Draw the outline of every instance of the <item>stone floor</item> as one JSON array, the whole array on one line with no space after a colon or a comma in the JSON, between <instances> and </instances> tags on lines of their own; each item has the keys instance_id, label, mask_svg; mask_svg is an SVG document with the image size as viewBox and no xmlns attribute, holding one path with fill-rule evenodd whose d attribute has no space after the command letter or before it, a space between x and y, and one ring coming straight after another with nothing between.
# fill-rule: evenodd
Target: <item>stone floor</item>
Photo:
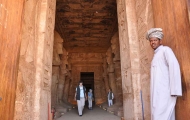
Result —
<instances>
[{"instance_id":1,"label":"stone floor","mask_svg":"<svg viewBox=\"0 0 190 120\"><path fill-rule=\"evenodd\" d=\"M92 109L94 110L88 110L86 106L83 112L83 116L80 117L78 114L77 108L75 108L70 111L66 113L61 117L56 119L57 120L121 120L121 118L100 108L97 106L96 106Z\"/></svg>"}]
</instances>

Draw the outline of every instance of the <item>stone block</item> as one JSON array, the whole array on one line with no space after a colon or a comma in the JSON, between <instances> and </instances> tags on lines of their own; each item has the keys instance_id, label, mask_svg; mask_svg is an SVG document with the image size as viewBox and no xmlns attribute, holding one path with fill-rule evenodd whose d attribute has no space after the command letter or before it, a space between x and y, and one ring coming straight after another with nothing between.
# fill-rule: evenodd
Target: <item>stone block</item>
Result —
<instances>
[{"instance_id":1,"label":"stone block","mask_svg":"<svg viewBox=\"0 0 190 120\"><path fill-rule=\"evenodd\" d=\"M69 109L67 108L56 108L56 111L61 113L65 113L69 111Z\"/></svg>"},{"instance_id":2,"label":"stone block","mask_svg":"<svg viewBox=\"0 0 190 120\"><path fill-rule=\"evenodd\" d=\"M55 112L54 118L60 118L62 115L60 112Z\"/></svg>"}]
</instances>

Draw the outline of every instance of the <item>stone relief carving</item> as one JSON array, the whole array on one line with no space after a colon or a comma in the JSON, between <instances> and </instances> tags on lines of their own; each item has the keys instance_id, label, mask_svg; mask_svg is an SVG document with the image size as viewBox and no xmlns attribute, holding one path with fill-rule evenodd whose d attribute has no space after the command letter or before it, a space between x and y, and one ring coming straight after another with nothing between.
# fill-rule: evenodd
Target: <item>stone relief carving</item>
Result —
<instances>
[{"instance_id":1,"label":"stone relief carving","mask_svg":"<svg viewBox=\"0 0 190 120\"><path fill-rule=\"evenodd\" d=\"M52 75L52 79L51 88L51 103L54 107L56 105L57 101L57 94L54 94L57 92L58 82L58 75Z\"/></svg>"},{"instance_id":2,"label":"stone relief carving","mask_svg":"<svg viewBox=\"0 0 190 120\"><path fill-rule=\"evenodd\" d=\"M60 65L62 61L61 61L60 57L61 56L59 55L64 53L64 57L65 57L65 50L64 48L63 50L62 43L63 45L63 40L60 36L55 30L54 33L54 40L53 55L53 65ZM62 51L64 50L64 52ZM66 59L62 59L64 60Z\"/></svg>"},{"instance_id":3,"label":"stone relief carving","mask_svg":"<svg viewBox=\"0 0 190 120\"><path fill-rule=\"evenodd\" d=\"M100 53L72 53L70 54L69 55L69 56L72 62L74 60L77 61L98 61L102 60L102 54Z\"/></svg>"},{"instance_id":4,"label":"stone relief carving","mask_svg":"<svg viewBox=\"0 0 190 120\"><path fill-rule=\"evenodd\" d=\"M64 48L62 44L64 44L63 41L63 40L59 34L59 33L55 31L54 38L54 44L53 61L53 65L58 65L60 69L59 71L59 75L57 88L56 90L58 91L54 91L53 95L54 94L57 94L58 97L58 101L57 102L61 104L62 103L64 102L62 101L68 98L64 98L67 96L63 96L65 89L66 86L68 89L68 82L66 82L66 78L69 79L71 78L71 73L70 75L71 65L70 67L70 71L68 68L69 63L68 60L68 53L65 48Z\"/></svg>"},{"instance_id":5,"label":"stone relief carving","mask_svg":"<svg viewBox=\"0 0 190 120\"><path fill-rule=\"evenodd\" d=\"M103 74L103 78L105 85L106 89L106 93L110 87L109 84L108 78L107 65L106 55L104 55L103 68L103 72L104 70Z\"/></svg>"},{"instance_id":6,"label":"stone relief carving","mask_svg":"<svg viewBox=\"0 0 190 120\"><path fill-rule=\"evenodd\" d=\"M111 48L109 48L106 53L107 60L108 66L108 72L109 72L113 73L114 71L113 57L112 51Z\"/></svg>"},{"instance_id":7,"label":"stone relief carving","mask_svg":"<svg viewBox=\"0 0 190 120\"><path fill-rule=\"evenodd\" d=\"M111 45L112 53L114 53L114 56L113 61L120 61L120 53L119 40L119 35L117 31L112 38L111 41Z\"/></svg>"}]
</instances>

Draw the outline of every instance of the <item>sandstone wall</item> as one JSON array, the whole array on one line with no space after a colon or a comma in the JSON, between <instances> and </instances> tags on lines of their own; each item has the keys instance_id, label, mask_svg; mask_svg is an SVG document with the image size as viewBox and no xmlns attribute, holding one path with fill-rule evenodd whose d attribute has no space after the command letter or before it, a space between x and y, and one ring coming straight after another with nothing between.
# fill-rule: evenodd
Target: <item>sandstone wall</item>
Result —
<instances>
[{"instance_id":1,"label":"sandstone wall","mask_svg":"<svg viewBox=\"0 0 190 120\"><path fill-rule=\"evenodd\" d=\"M18 67L20 48L21 40L20 36L22 21L22 16L24 0L19 0L15 1L9 0L1 0L0 3L0 119L3 120L13 120L14 116L15 101L17 80L18 71Z\"/></svg>"},{"instance_id":2,"label":"sandstone wall","mask_svg":"<svg viewBox=\"0 0 190 120\"><path fill-rule=\"evenodd\" d=\"M94 95L96 104L100 104L104 102L105 102L107 96L106 95L105 84L103 80L103 55L100 53L70 53L69 56L69 60L72 66L71 74L72 78L70 82L69 95L68 101L73 104L76 104L76 101L74 101L74 96L76 89L76 85L77 87L79 80L80 82L80 73L83 72L94 72Z\"/></svg>"},{"instance_id":3,"label":"sandstone wall","mask_svg":"<svg viewBox=\"0 0 190 120\"><path fill-rule=\"evenodd\" d=\"M163 40L163 44L168 46L171 47L179 62L181 71L182 83L182 97L178 97L176 107L176 119L179 120L186 120L190 119L190 113L189 115L190 105L190 69L189 71L190 63L190 48L190 40L189 42L190 34L190 25L188 13L188 9L189 3L188 5L189 0L177 0L174 2L167 0L163 1L152 1L154 16L154 18L155 26L163 28L164 36Z\"/></svg>"},{"instance_id":4,"label":"sandstone wall","mask_svg":"<svg viewBox=\"0 0 190 120\"><path fill-rule=\"evenodd\" d=\"M51 103L51 85L52 63L53 44L54 30L55 8L55 0L27 0L24 4L22 27L21 37L22 40L21 45L19 65L18 78L16 94L15 109L15 115L14 120L48 120L48 113L50 113Z\"/></svg>"}]
</instances>

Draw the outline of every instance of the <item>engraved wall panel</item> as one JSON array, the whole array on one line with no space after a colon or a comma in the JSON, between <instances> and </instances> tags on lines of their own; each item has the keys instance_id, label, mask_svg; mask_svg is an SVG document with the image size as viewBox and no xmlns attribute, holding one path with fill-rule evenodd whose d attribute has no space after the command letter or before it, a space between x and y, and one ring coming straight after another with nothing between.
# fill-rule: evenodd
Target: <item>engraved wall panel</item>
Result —
<instances>
[{"instance_id":1,"label":"engraved wall panel","mask_svg":"<svg viewBox=\"0 0 190 120\"><path fill-rule=\"evenodd\" d=\"M138 37L140 44L139 43L140 55L140 68L141 78L140 76L141 83L142 99L144 108L144 118L146 119L150 119L150 81L150 66L153 54L153 49L151 48L148 39L147 41L145 35L146 37L147 30L154 26L153 13L151 2L151 0L137 0L136 3L136 10L137 20Z\"/></svg>"},{"instance_id":2,"label":"engraved wall panel","mask_svg":"<svg viewBox=\"0 0 190 120\"><path fill-rule=\"evenodd\" d=\"M106 98L105 86L104 85L106 84L103 84L103 54L101 53L69 53L69 60L71 63L72 67L71 72L71 76L72 76L70 89L69 96L69 102L73 104L76 104L76 101L74 101L74 94L79 81L80 81L80 73L83 72L94 72L94 94L96 102L96 104L99 104L104 102ZM96 89L100 87L103 89Z\"/></svg>"},{"instance_id":3,"label":"engraved wall panel","mask_svg":"<svg viewBox=\"0 0 190 120\"><path fill-rule=\"evenodd\" d=\"M51 85L52 65L53 46L54 30L55 8L55 0L44 0L40 1L36 0L35 1L29 0L24 3L24 8L22 26L22 39L20 55L19 64L19 72L17 88L16 92L15 111L15 119L36 119L34 120L48 119L50 113L51 103L51 88L50 90Z\"/></svg>"}]
</instances>

